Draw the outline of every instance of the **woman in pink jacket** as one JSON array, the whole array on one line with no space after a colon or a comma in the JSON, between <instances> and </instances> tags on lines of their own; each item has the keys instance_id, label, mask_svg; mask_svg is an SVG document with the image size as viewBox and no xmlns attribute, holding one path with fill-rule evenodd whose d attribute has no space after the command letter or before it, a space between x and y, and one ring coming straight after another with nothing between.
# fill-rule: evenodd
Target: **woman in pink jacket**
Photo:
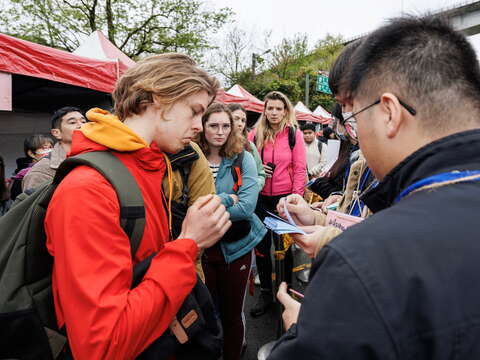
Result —
<instances>
[{"instance_id":1,"label":"woman in pink jacket","mask_svg":"<svg viewBox=\"0 0 480 360\"><path fill-rule=\"evenodd\" d=\"M275 91L266 94L264 111L256 125L249 135L249 140L253 141L260 153L267 177L264 187L259 196L256 212L261 220L265 218L267 211L274 212L279 199L288 194L294 193L303 195L306 179L306 157L303 136L301 131L297 129L298 125L295 116L295 112L289 99L281 92ZM272 264L270 255L271 247L271 234L268 232L256 248L257 257L256 258L261 286L261 293L257 302L251 311L251 315L255 317L264 314L270 307L273 302L272 283ZM292 267L293 263L290 250L285 259L285 274L287 283L291 283Z\"/></svg>"}]
</instances>

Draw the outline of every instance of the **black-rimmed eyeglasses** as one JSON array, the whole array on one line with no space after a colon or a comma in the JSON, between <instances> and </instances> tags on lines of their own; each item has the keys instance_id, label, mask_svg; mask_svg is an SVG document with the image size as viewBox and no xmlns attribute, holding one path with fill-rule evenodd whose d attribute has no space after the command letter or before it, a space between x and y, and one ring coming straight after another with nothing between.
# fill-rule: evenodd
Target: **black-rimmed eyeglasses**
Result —
<instances>
[{"instance_id":1,"label":"black-rimmed eyeglasses","mask_svg":"<svg viewBox=\"0 0 480 360\"><path fill-rule=\"evenodd\" d=\"M344 119L344 122L346 122L351 119L354 119L356 115L380 103L381 101L379 98L378 100L354 113L351 114L351 115ZM397 98L400 104L413 116L417 115L416 114L416 110L412 107L401 100Z\"/></svg>"}]
</instances>

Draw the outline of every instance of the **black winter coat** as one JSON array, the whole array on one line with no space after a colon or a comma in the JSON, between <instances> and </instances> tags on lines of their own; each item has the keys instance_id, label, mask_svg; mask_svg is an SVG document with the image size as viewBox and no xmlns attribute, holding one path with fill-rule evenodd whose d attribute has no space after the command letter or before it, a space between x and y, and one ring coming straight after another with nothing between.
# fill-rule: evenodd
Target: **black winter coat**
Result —
<instances>
[{"instance_id":1,"label":"black winter coat","mask_svg":"<svg viewBox=\"0 0 480 360\"><path fill-rule=\"evenodd\" d=\"M478 285L480 273L480 238L479 234L480 182L455 184L441 187L431 191L425 190L414 193L393 205L394 198L412 183L435 174L457 170L480 170L480 129L448 136L428 145L411 155L390 172L379 186L365 196L364 201L375 214L360 224L349 229L335 239L319 253L312 268L310 281L297 323L277 343L269 359L357 359L413 359L417 360L480 359L480 289Z\"/></svg>"}]
</instances>

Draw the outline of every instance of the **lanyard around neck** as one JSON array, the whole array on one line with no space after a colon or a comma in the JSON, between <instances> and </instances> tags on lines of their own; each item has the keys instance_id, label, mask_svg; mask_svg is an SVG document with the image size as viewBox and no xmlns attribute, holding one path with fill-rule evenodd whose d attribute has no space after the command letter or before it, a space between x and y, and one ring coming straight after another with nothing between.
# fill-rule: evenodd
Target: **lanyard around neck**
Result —
<instances>
[{"instance_id":1,"label":"lanyard around neck","mask_svg":"<svg viewBox=\"0 0 480 360\"><path fill-rule=\"evenodd\" d=\"M475 170L471 171L454 171L446 173L443 173L431 176L414 183L405 189L395 198L394 203L396 203L405 197L409 195L414 192L422 190L430 189L452 184L470 182L476 182L480 181L480 170Z\"/></svg>"}]
</instances>

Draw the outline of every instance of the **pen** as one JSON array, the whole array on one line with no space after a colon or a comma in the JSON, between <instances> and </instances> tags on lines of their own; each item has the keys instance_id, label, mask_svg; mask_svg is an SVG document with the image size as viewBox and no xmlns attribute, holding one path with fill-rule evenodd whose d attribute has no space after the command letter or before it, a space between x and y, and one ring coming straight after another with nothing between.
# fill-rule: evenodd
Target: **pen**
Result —
<instances>
[{"instance_id":1,"label":"pen","mask_svg":"<svg viewBox=\"0 0 480 360\"><path fill-rule=\"evenodd\" d=\"M290 292L294 295L298 297L303 299L304 297L304 295L299 292L292 289L289 289Z\"/></svg>"}]
</instances>

